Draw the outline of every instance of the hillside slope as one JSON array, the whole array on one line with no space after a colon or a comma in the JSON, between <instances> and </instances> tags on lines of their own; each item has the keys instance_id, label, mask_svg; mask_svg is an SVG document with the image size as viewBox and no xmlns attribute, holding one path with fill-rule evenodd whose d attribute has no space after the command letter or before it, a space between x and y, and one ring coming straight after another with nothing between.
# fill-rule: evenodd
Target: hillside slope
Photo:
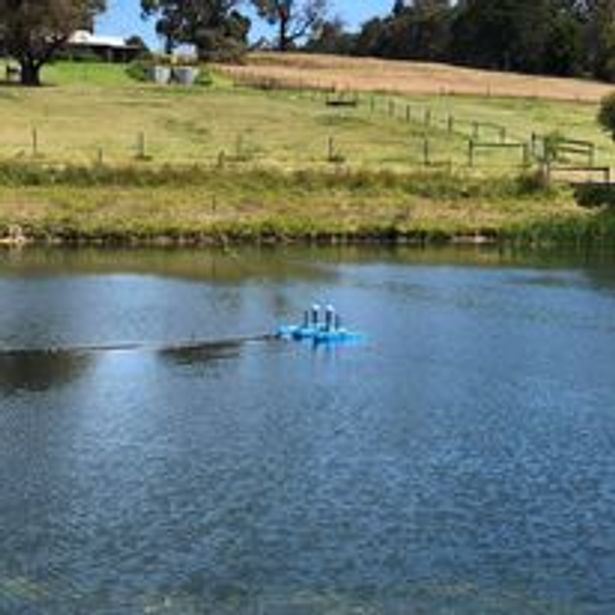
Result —
<instances>
[{"instance_id":1,"label":"hillside slope","mask_svg":"<svg viewBox=\"0 0 615 615\"><path fill-rule=\"evenodd\" d=\"M595 102L613 89L612 85L588 80L544 77L465 68L444 64L305 54L285 54L269 52L250 55L245 66L224 67L224 71L239 79L248 79L252 81L269 79L285 86L333 88L340 90L373 91L403 94L462 94L540 98L589 102Z\"/></svg>"}]
</instances>

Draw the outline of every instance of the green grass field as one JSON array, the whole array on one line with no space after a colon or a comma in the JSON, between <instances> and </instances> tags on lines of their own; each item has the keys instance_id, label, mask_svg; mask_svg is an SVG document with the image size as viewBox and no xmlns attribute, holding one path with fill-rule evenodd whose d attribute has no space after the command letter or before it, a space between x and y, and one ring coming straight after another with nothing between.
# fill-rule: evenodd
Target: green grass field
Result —
<instances>
[{"instance_id":1,"label":"green grass field","mask_svg":"<svg viewBox=\"0 0 615 615\"><path fill-rule=\"evenodd\" d=\"M37 90L0 85L0 165L0 229L18 224L38 237L48 234L100 236L129 234L155 236L234 231L249 235L271 228L281 235L298 236L320 233L398 232L454 235L480 233L505 234L524 227L546 224L554 220L585 225L591 215L576 206L568 189L556 189L541 195L509 188L512 180L524 171L520 150L477 152L474 168L468 168L468 139L479 125L478 141L498 141L505 126L507 142L527 142L533 130L541 135L556 131L567 137L592 141L596 147L596 164L610 165L615 148L595 122L595 104L512 98L423 96L405 97L362 93L358 107L329 107L324 93L261 90L234 86L229 78L215 73L213 86L188 89L137 83L128 78L124 66L59 63L47 68L43 75L46 86ZM70 167L99 168L102 161L104 168L126 170L128 179L118 186L113 175L80 181L55 176L52 170ZM44 170L34 178L10 173L11 167ZM164 180L166 168L184 169L181 181ZM429 165L425 165L425 139L429 141ZM448 117L454 116L453 132L449 130ZM310 182L299 171L312 173ZM481 180L487 188L474 189Z\"/></svg>"},{"instance_id":2,"label":"green grass field","mask_svg":"<svg viewBox=\"0 0 615 615\"><path fill-rule=\"evenodd\" d=\"M50 85L36 91L11 87L0 88L0 159L26 159L33 155L33 129L37 130L37 155L46 162L87 164L102 155L106 163L123 165L135 162L141 133L145 140L145 153L153 164L179 164L210 163L218 159L220 153L249 165L257 164L289 169L328 166L331 139L334 157L350 167L404 171L424 163L424 139L429 139L429 162L468 166L467 138L475 133L474 122L495 126L480 126L478 141L498 141L501 133L496 126L505 127L508 141L528 142L532 131L542 134L558 131L565 136L592 141L597 147L596 164L609 164L615 150L608 137L600 131L595 121L595 105L541 100L425 96L409 97L373 96L363 94L358 108L335 108L325 105L324 95L283 91L267 92L234 86L225 78L218 76L213 87L189 89L161 87L130 81L122 66L59 63L46 69L43 80ZM520 150L478 152L476 162L478 173L513 172L523 163ZM454 133L448 134L448 117L454 117ZM430 127L425 125L425 112L431 113Z\"/></svg>"}]
</instances>

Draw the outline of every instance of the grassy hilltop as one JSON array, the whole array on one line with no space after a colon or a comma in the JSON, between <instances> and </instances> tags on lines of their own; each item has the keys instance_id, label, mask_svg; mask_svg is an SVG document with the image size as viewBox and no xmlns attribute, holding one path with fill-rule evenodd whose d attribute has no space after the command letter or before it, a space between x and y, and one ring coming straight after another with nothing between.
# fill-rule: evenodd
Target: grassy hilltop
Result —
<instances>
[{"instance_id":1,"label":"grassy hilltop","mask_svg":"<svg viewBox=\"0 0 615 615\"><path fill-rule=\"evenodd\" d=\"M468 160L468 140L528 144L533 131L541 136L557 131L567 137L591 141L595 146L595 165L609 165L615 150L595 122L596 101L604 86L590 82L531 78L534 98L520 97L504 76L489 72L488 93L452 95L455 74L462 92L487 78L475 71L447 67L446 82L435 76L431 94L424 78L417 94L400 87L400 70L406 70L408 83L413 84L412 70L425 72L425 66L372 61L270 56L256 56L250 66L214 71L212 85L190 89L143 84L130 80L123 66L57 63L43 74L48 87L30 90L0 85L0 234L77 238L220 238L268 236L285 238L324 235L392 236L399 233L409 237L534 234L557 228L557 234L606 233L611 225L609 217L577 208L567 188L542 190L524 165L522 148L477 150L471 167ZM358 91L358 106L329 107L325 101L339 96L311 90L336 85ZM386 91L385 65L390 65L390 92ZM512 76L514 88L521 77ZM569 92L574 100L562 100Z\"/></svg>"}]
</instances>

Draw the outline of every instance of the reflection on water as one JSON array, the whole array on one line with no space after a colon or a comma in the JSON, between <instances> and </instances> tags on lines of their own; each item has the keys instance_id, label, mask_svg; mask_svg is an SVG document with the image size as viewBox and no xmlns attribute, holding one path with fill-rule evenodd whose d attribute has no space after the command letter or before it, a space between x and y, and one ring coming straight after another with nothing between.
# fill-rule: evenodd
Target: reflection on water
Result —
<instances>
[{"instance_id":1,"label":"reflection on water","mask_svg":"<svg viewBox=\"0 0 615 615\"><path fill-rule=\"evenodd\" d=\"M53 249L34 248L25 250L0 252L0 267L4 275L34 276L63 275L98 275L118 273L152 275L197 280L207 279L213 282L228 283L264 279L322 278L332 274L304 259L305 253L297 254L294 258L280 259L272 249L248 249L238 252L213 248L209 250L161 249L127 249L123 250L83 248L75 249Z\"/></svg>"},{"instance_id":2,"label":"reflection on water","mask_svg":"<svg viewBox=\"0 0 615 615\"><path fill-rule=\"evenodd\" d=\"M163 359L182 365L202 364L223 359L230 359L238 357L245 342L239 341L225 341L221 342L212 342L164 348L159 353Z\"/></svg>"},{"instance_id":3,"label":"reflection on water","mask_svg":"<svg viewBox=\"0 0 615 615\"><path fill-rule=\"evenodd\" d=\"M25 350L0 354L0 613L145 613L280 614L535 613L609 615L615 610L615 467L613 460L615 391L615 259L607 254L520 254L482 249L435 251L301 248L239 252L153 251L40 251L0 254L0 347ZM351 325L369 334L366 345L329 349L274 341L265 335L279 323L293 321L312 300L333 301Z\"/></svg>"},{"instance_id":4,"label":"reflection on water","mask_svg":"<svg viewBox=\"0 0 615 615\"><path fill-rule=\"evenodd\" d=\"M19 352L0 353L0 392L10 394L20 391L37 391L41 392L53 388L67 386L76 380L89 368L93 361L93 356L83 353L42 351L17 351Z\"/></svg>"}]
</instances>

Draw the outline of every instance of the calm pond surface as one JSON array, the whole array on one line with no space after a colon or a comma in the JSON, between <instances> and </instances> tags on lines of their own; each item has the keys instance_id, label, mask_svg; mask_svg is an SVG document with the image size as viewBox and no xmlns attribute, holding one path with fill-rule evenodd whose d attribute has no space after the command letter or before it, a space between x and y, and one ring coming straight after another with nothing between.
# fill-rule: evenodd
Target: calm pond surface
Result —
<instances>
[{"instance_id":1,"label":"calm pond surface","mask_svg":"<svg viewBox=\"0 0 615 615\"><path fill-rule=\"evenodd\" d=\"M144 613L285 615L350 614L615 613L615 256L602 254L517 255L485 250L372 250L296 249L283 251L50 251L0 252L0 614ZM349 323L370 335L362 345L332 348L248 338L272 331L279 322L293 321L312 300L334 301Z\"/></svg>"}]
</instances>

